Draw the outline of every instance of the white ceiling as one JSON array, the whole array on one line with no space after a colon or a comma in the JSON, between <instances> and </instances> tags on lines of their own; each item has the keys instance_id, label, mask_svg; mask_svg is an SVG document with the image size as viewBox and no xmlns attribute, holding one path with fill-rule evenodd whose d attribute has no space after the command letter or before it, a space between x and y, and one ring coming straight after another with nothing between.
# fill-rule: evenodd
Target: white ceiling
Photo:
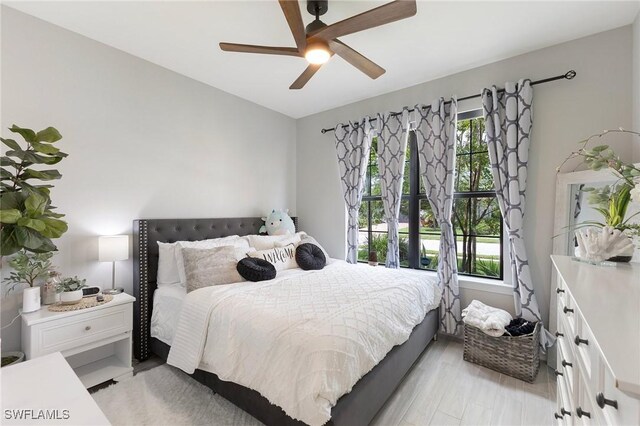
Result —
<instances>
[{"instance_id":1,"label":"white ceiling","mask_svg":"<svg viewBox=\"0 0 640 426\"><path fill-rule=\"evenodd\" d=\"M551 45L629 24L633 21L640 7L640 1L617 2L601 1L441 2L419 1L417 15L409 19L344 37L342 40L386 69L387 73L373 81L335 55L302 90L292 91L287 88L307 66L303 59L294 57L230 53L220 51L217 45L220 41L253 44L295 46L277 0L259 1L182 1L40 2L22 1L4 2L9 6L147 60L151 62L292 117L298 118ZM384 1L340 1L330 0L328 13L321 18L329 24L388 2ZM304 0L300 2L305 23L312 21Z\"/></svg>"}]
</instances>

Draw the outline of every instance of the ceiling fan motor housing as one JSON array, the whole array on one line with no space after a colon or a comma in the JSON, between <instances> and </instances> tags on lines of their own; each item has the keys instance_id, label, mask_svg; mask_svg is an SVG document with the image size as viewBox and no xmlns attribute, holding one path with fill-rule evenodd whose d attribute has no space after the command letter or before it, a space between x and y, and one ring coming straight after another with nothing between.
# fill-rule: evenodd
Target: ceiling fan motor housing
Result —
<instances>
[{"instance_id":1,"label":"ceiling fan motor housing","mask_svg":"<svg viewBox=\"0 0 640 426\"><path fill-rule=\"evenodd\" d=\"M311 14L316 17L323 15L328 11L328 0L307 0L307 11Z\"/></svg>"}]
</instances>

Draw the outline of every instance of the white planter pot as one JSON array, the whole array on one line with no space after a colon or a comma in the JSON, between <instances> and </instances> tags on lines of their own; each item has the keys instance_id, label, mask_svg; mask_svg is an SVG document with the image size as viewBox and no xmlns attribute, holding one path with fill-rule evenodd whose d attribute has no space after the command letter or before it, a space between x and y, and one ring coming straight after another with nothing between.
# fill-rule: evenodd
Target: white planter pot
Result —
<instances>
[{"instance_id":1,"label":"white planter pot","mask_svg":"<svg viewBox=\"0 0 640 426\"><path fill-rule=\"evenodd\" d=\"M1 356L4 358L5 357L14 357L18 358L16 359L10 363L2 366L4 367L8 367L6 366L14 365L23 361L24 361L24 353L22 352L15 351L13 352L3 352Z\"/></svg>"},{"instance_id":2,"label":"white planter pot","mask_svg":"<svg viewBox=\"0 0 640 426\"><path fill-rule=\"evenodd\" d=\"M68 292L61 292L60 295L60 303L65 304L73 304L77 303L81 301L83 296L83 292L81 288L79 290Z\"/></svg>"}]
</instances>

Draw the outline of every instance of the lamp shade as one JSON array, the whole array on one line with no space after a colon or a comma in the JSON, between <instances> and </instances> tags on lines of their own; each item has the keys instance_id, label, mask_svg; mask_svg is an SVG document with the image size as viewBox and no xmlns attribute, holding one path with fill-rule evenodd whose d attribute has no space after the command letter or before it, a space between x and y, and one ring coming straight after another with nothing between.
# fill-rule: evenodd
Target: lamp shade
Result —
<instances>
[{"instance_id":1,"label":"lamp shade","mask_svg":"<svg viewBox=\"0 0 640 426\"><path fill-rule=\"evenodd\" d=\"M104 262L111 262L123 260L127 260L129 257L129 239L128 235L119 235L115 236L99 236L99 261Z\"/></svg>"}]
</instances>

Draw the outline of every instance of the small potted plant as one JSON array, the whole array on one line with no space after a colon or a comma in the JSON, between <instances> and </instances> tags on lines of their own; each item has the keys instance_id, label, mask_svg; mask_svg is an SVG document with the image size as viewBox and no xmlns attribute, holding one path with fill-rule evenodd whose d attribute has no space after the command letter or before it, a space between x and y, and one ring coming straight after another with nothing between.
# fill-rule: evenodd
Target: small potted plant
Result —
<instances>
[{"instance_id":1,"label":"small potted plant","mask_svg":"<svg viewBox=\"0 0 640 426\"><path fill-rule=\"evenodd\" d=\"M11 352L2 353L1 360L1 367L9 366L24 361L24 353L22 352L13 351Z\"/></svg>"},{"instance_id":2,"label":"small potted plant","mask_svg":"<svg viewBox=\"0 0 640 426\"><path fill-rule=\"evenodd\" d=\"M81 280L76 276L72 278L69 277L64 279L58 284L57 288L57 292L60 293L60 303L65 304L73 304L78 303L82 300L83 294L82 288L86 287L86 279Z\"/></svg>"}]
</instances>

